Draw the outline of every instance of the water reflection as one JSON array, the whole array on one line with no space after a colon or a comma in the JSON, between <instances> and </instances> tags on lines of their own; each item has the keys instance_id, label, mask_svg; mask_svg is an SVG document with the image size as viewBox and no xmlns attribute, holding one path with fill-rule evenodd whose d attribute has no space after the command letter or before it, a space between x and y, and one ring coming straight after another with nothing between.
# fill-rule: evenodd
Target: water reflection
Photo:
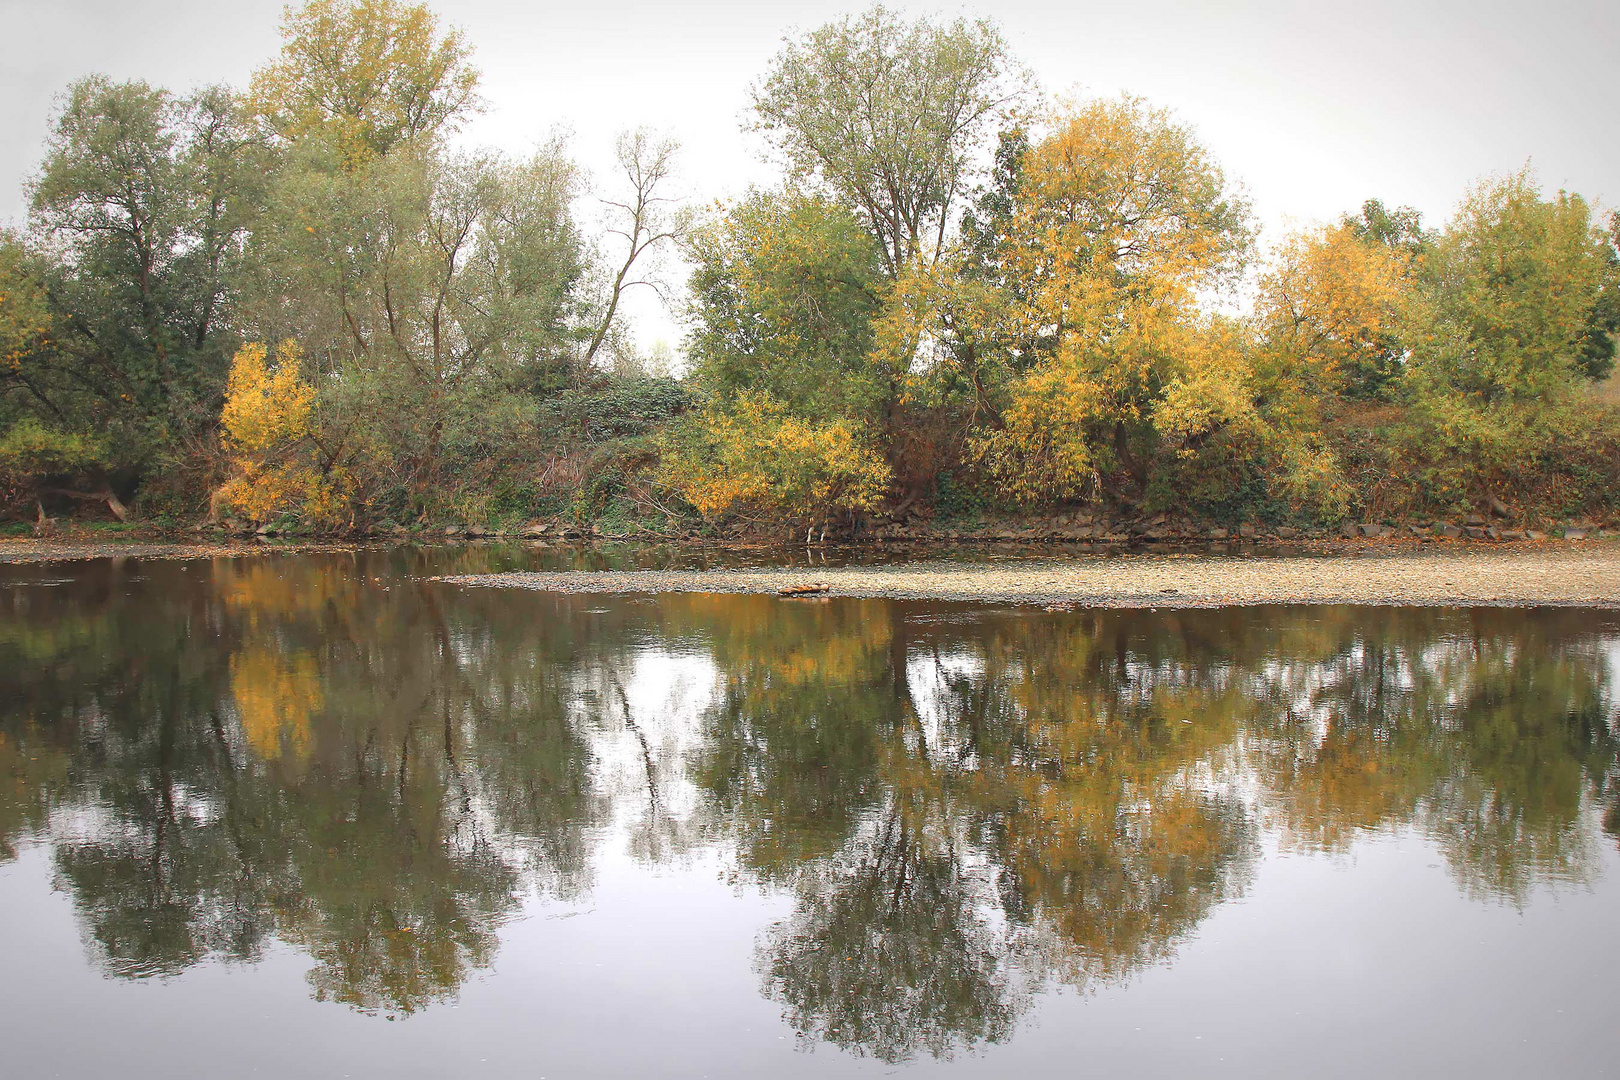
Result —
<instances>
[{"instance_id":1,"label":"water reflection","mask_svg":"<svg viewBox=\"0 0 1620 1080\"><path fill-rule=\"evenodd\" d=\"M41 570L8 570L0 597L0 860L33 839L48 844L97 961L113 977L173 974L210 957L252 962L274 940L310 956L312 994L362 1010L402 1016L447 998L495 957L501 927L532 898L585 899L604 851L625 851L651 870L717 851L736 882L791 897L791 913L758 937L758 982L802 1037L893 1062L1006 1039L1043 987L1097 985L1167 960L1214 907L1242 893L1267 845L1347 853L1359 836L1412 828L1435 840L1464 895L1523 904L1541 884L1587 882L1620 828L1615 658L1620 627L1595 612L1314 609L1049 614L875 601L793 602L749 596L573 597L450 587L421 580L428 555L378 552L334 556L85 565L56 585Z\"/></svg>"}]
</instances>

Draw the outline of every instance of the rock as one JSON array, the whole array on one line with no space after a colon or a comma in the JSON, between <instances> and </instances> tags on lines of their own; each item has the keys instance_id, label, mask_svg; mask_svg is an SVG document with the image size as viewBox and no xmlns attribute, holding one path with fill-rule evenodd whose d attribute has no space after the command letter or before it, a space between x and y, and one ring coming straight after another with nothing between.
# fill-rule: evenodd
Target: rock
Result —
<instances>
[{"instance_id":1,"label":"rock","mask_svg":"<svg viewBox=\"0 0 1620 1080\"><path fill-rule=\"evenodd\" d=\"M1589 530L1584 528L1564 528L1563 537L1568 540L1583 540L1587 538Z\"/></svg>"},{"instance_id":2,"label":"rock","mask_svg":"<svg viewBox=\"0 0 1620 1080\"><path fill-rule=\"evenodd\" d=\"M276 536L280 531L276 525L272 523L266 523L259 526L256 531L259 536Z\"/></svg>"},{"instance_id":3,"label":"rock","mask_svg":"<svg viewBox=\"0 0 1620 1080\"><path fill-rule=\"evenodd\" d=\"M477 525L468 525L465 530L465 536L469 538L481 538L490 534L482 527Z\"/></svg>"},{"instance_id":4,"label":"rock","mask_svg":"<svg viewBox=\"0 0 1620 1080\"><path fill-rule=\"evenodd\" d=\"M1432 528L1431 532L1436 536L1454 539L1463 537L1464 533L1463 529L1451 523L1438 523Z\"/></svg>"},{"instance_id":5,"label":"rock","mask_svg":"<svg viewBox=\"0 0 1620 1080\"><path fill-rule=\"evenodd\" d=\"M793 597L826 594L830 588L828 584L817 583L815 584L792 585L780 587L777 591L778 595L784 597Z\"/></svg>"},{"instance_id":6,"label":"rock","mask_svg":"<svg viewBox=\"0 0 1620 1080\"><path fill-rule=\"evenodd\" d=\"M1487 496L1488 509L1493 515L1506 518L1511 516L1511 511L1497 496L1491 494Z\"/></svg>"},{"instance_id":7,"label":"rock","mask_svg":"<svg viewBox=\"0 0 1620 1080\"><path fill-rule=\"evenodd\" d=\"M1276 535L1282 539L1292 539L1297 538L1300 534L1300 530L1296 528L1288 526L1278 526L1275 531Z\"/></svg>"},{"instance_id":8,"label":"rock","mask_svg":"<svg viewBox=\"0 0 1620 1080\"><path fill-rule=\"evenodd\" d=\"M1429 528L1414 524L1408 526L1408 531L1412 536L1421 538L1430 536Z\"/></svg>"},{"instance_id":9,"label":"rock","mask_svg":"<svg viewBox=\"0 0 1620 1080\"><path fill-rule=\"evenodd\" d=\"M1251 523L1244 523L1239 526L1238 532L1239 536L1245 539L1252 539L1256 537L1258 531L1255 525Z\"/></svg>"},{"instance_id":10,"label":"rock","mask_svg":"<svg viewBox=\"0 0 1620 1080\"><path fill-rule=\"evenodd\" d=\"M449 538L456 538L462 536L466 531L464 527L459 525L451 525L445 527L443 531L444 535Z\"/></svg>"},{"instance_id":11,"label":"rock","mask_svg":"<svg viewBox=\"0 0 1620 1080\"><path fill-rule=\"evenodd\" d=\"M1493 526L1488 526L1485 531L1487 537L1494 541L1498 541L1502 539L1502 535L1500 531Z\"/></svg>"},{"instance_id":12,"label":"rock","mask_svg":"<svg viewBox=\"0 0 1620 1080\"><path fill-rule=\"evenodd\" d=\"M1226 540L1229 536L1229 530L1222 527L1215 527L1208 530L1207 534L1207 538L1213 540Z\"/></svg>"},{"instance_id":13,"label":"rock","mask_svg":"<svg viewBox=\"0 0 1620 1080\"><path fill-rule=\"evenodd\" d=\"M532 524L521 530L521 536L528 538L536 538L545 536L550 531L550 526L545 524Z\"/></svg>"},{"instance_id":14,"label":"rock","mask_svg":"<svg viewBox=\"0 0 1620 1080\"><path fill-rule=\"evenodd\" d=\"M1500 538L1504 540L1515 541L1526 539L1527 535L1524 530L1511 529L1500 531Z\"/></svg>"},{"instance_id":15,"label":"rock","mask_svg":"<svg viewBox=\"0 0 1620 1080\"><path fill-rule=\"evenodd\" d=\"M1484 539L1487 535L1486 531L1483 527L1477 526L1469 525L1464 527L1464 534L1471 539Z\"/></svg>"},{"instance_id":16,"label":"rock","mask_svg":"<svg viewBox=\"0 0 1620 1080\"><path fill-rule=\"evenodd\" d=\"M1524 539L1532 541L1541 541L1546 539L1546 533L1538 530L1530 530L1528 529L1524 531Z\"/></svg>"},{"instance_id":17,"label":"rock","mask_svg":"<svg viewBox=\"0 0 1620 1080\"><path fill-rule=\"evenodd\" d=\"M1365 537L1377 537L1383 534L1383 526L1376 523L1361 523L1355 527L1360 536Z\"/></svg>"}]
</instances>

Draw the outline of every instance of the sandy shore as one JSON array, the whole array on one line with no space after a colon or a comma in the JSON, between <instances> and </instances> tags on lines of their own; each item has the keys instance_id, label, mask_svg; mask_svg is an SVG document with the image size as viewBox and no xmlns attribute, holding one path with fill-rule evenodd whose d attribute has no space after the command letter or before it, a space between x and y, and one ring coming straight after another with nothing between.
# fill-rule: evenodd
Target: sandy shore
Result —
<instances>
[{"instance_id":1,"label":"sandy shore","mask_svg":"<svg viewBox=\"0 0 1620 1080\"><path fill-rule=\"evenodd\" d=\"M1268 604L1337 604L1456 606L1570 606L1620 608L1620 544L1606 543L1527 550L1464 549L1353 556L1273 557L1159 554L1033 558L1002 562L952 562L931 560L884 566L688 571L528 572L443 577L438 580L464 586L507 587L574 593L642 593L665 592L774 593L785 587L824 583L833 596L982 601L1120 607L1207 607Z\"/></svg>"}]
</instances>

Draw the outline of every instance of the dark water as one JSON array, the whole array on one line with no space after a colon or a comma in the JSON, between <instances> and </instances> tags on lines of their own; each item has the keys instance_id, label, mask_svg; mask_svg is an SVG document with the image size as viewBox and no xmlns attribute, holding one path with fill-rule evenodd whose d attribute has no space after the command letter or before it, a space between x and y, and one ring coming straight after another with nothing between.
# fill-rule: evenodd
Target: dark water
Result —
<instances>
[{"instance_id":1,"label":"dark water","mask_svg":"<svg viewBox=\"0 0 1620 1080\"><path fill-rule=\"evenodd\" d=\"M510 566L524 557L494 549L0 567L0 1073L9 1076L791 1076L900 1073L975 1076L1610 1076L1620 1074L1614 979L1620 948L1620 626L1612 612L1341 608L1074 613L878 601L793 602L750 596L584 597L440 586L418 575Z\"/></svg>"}]
</instances>

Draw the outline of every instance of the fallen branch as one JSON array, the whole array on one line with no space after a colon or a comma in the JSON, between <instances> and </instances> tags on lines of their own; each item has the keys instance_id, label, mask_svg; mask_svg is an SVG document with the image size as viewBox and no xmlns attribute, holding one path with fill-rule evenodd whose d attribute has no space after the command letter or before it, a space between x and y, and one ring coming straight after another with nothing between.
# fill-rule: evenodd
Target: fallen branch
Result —
<instances>
[{"instance_id":1,"label":"fallen branch","mask_svg":"<svg viewBox=\"0 0 1620 1080\"><path fill-rule=\"evenodd\" d=\"M111 489L95 492L82 492L69 489L49 488L45 493L91 502L105 502L116 518L121 522L128 522L128 510Z\"/></svg>"}]
</instances>

